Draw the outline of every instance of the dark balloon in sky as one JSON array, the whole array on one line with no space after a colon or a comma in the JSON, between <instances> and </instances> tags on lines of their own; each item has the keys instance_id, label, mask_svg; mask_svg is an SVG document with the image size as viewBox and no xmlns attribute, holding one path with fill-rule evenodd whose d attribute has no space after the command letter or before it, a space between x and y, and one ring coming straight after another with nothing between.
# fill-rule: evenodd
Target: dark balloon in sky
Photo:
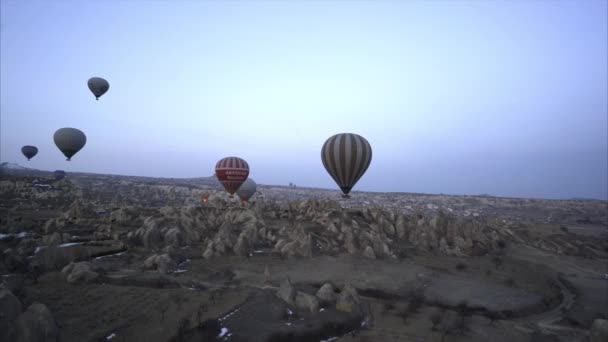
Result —
<instances>
[{"instance_id":1,"label":"dark balloon in sky","mask_svg":"<svg viewBox=\"0 0 608 342\"><path fill-rule=\"evenodd\" d=\"M86 135L81 131L77 129L73 128L66 127L58 130L54 133L54 141L56 145L63 154L67 157L67 161L70 161L72 156L73 156L85 146L86 142Z\"/></svg>"},{"instance_id":2,"label":"dark balloon in sky","mask_svg":"<svg viewBox=\"0 0 608 342\"><path fill-rule=\"evenodd\" d=\"M28 160L28 161L35 156L38 152L38 148L35 146L26 145L21 148L22 153Z\"/></svg>"},{"instance_id":3,"label":"dark balloon in sky","mask_svg":"<svg viewBox=\"0 0 608 342\"><path fill-rule=\"evenodd\" d=\"M87 83L88 87L93 94L95 95L96 99L97 100L109 90L109 85L108 81L102 78L98 77L94 77L89 79Z\"/></svg>"}]
</instances>

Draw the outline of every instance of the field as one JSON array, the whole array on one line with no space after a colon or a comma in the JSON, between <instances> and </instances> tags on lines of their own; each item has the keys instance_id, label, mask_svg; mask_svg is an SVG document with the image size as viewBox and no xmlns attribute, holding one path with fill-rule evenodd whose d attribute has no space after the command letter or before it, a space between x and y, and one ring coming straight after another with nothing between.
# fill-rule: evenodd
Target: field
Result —
<instances>
[{"instance_id":1,"label":"field","mask_svg":"<svg viewBox=\"0 0 608 342\"><path fill-rule=\"evenodd\" d=\"M341 199L337 191L262 185L247 207L227 196L213 178L183 179L159 179L71 173L64 180L54 180L50 172L4 168L0 180L0 269L5 289L0 289L0 340L5 341L470 341L588 341L593 320L608 317L608 202L592 200L555 200L413 194L354 192L350 200ZM200 202L204 191L212 193L208 203ZM44 311L32 303L44 303Z\"/></svg>"}]
</instances>

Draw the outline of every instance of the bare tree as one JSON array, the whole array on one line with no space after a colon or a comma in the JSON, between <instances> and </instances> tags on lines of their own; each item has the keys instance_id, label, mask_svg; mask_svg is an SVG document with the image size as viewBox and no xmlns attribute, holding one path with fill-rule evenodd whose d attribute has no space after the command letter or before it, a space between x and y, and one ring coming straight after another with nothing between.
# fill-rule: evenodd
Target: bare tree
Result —
<instances>
[{"instance_id":1,"label":"bare tree","mask_svg":"<svg viewBox=\"0 0 608 342\"><path fill-rule=\"evenodd\" d=\"M431 320L432 326L432 330L436 330L437 326L441 323L443 316L444 311L442 310L435 310L429 317L430 322Z\"/></svg>"},{"instance_id":2,"label":"bare tree","mask_svg":"<svg viewBox=\"0 0 608 342\"><path fill-rule=\"evenodd\" d=\"M503 263L503 259L499 256L495 256L492 258L492 262L495 264L496 268L499 268Z\"/></svg>"},{"instance_id":3,"label":"bare tree","mask_svg":"<svg viewBox=\"0 0 608 342\"><path fill-rule=\"evenodd\" d=\"M157 309L159 312L161 316L161 322L164 322L164 318L165 314L168 309L169 306L167 301L162 300L160 301L159 301L157 305Z\"/></svg>"}]
</instances>

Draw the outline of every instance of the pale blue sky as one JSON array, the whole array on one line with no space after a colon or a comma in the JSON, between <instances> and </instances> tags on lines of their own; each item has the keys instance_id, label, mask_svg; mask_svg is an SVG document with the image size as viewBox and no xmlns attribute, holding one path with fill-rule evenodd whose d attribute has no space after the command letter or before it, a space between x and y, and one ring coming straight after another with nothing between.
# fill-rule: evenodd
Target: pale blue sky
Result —
<instances>
[{"instance_id":1,"label":"pale blue sky","mask_svg":"<svg viewBox=\"0 0 608 342\"><path fill-rule=\"evenodd\" d=\"M374 153L371 166L353 190L413 192L559 198L580 197L608 198L607 2L602 0L572 1L263 1L1 1L0 160L43 169L170 177L209 176L220 158L235 155L249 161L252 178L261 183L337 188L322 166L319 152L324 141L334 133L353 132L368 138ZM53 131L66 125L84 130L88 143L68 164L52 142ZM88 77L105 77L110 83L110 91L97 102L86 86ZM36 144L41 152L28 164L20 152L21 145Z\"/></svg>"}]
</instances>

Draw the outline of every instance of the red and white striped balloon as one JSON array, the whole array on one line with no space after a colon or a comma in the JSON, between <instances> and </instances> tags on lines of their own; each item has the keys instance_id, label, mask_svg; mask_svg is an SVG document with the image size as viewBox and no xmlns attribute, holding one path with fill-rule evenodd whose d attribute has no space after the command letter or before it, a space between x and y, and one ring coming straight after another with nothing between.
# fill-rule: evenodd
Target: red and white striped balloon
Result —
<instances>
[{"instance_id":1,"label":"red and white striped balloon","mask_svg":"<svg viewBox=\"0 0 608 342\"><path fill-rule=\"evenodd\" d=\"M239 188L248 177L249 173L249 164L244 160L237 157L226 157L217 162L215 170L217 178L224 187L227 192L232 196Z\"/></svg>"}]
</instances>

